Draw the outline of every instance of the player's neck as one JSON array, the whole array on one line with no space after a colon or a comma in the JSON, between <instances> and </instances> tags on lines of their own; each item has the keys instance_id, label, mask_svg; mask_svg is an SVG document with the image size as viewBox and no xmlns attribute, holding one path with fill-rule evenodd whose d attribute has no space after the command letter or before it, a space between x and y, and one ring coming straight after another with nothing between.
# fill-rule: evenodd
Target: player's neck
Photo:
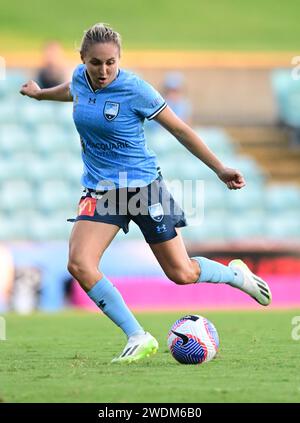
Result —
<instances>
[{"instance_id":1,"label":"player's neck","mask_svg":"<svg viewBox=\"0 0 300 423\"><path fill-rule=\"evenodd\" d=\"M86 69L86 72L85 72L89 83L91 87L93 90L94 91L101 90L102 88L98 87L95 86L92 81ZM111 81L106 85L104 86L103 89L110 85L113 82L117 79L120 73L120 69L118 69L115 76L112 81Z\"/></svg>"},{"instance_id":2,"label":"player's neck","mask_svg":"<svg viewBox=\"0 0 300 423\"><path fill-rule=\"evenodd\" d=\"M94 86L94 85L87 71L86 72L86 76L91 87L94 91L98 90L99 88Z\"/></svg>"}]
</instances>

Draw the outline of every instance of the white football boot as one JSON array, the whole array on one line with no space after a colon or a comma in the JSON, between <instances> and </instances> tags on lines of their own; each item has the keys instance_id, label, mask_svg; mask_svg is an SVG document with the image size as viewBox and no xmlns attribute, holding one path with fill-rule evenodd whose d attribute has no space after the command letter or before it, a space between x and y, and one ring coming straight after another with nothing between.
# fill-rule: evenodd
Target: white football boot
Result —
<instances>
[{"instance_id":1,"label":"white football boot","mask_svg":"<svg viewBox=\"0 0 300 423\"><path fill-rule=\"evenodd\" d=\"M243 283L239 286L235 284L230 284L230 285L243 291L249 295L254 299L261 305L266 306L270 304L272 300L272 295L269 287L266 282L259 277L252 273L248 267L243 261L239 259L235 259L230 262L228 266L234 271L241 272L243 279Z\"/></svg>"},{"instance_id":2,"label":"white football boot","mask_svg":"<svg viewBox=\"0 0 300 423\"><path fill-rule=\"evenodd\" d=\"M159 346L157 341L149 332L145 332L145 333L141 335L137 335L129 337L127 344L124 349L120 356L115 358L110 362L114 363L130 363L148 357L153 354L157 352Z\"/></svg>"}]
</instances>

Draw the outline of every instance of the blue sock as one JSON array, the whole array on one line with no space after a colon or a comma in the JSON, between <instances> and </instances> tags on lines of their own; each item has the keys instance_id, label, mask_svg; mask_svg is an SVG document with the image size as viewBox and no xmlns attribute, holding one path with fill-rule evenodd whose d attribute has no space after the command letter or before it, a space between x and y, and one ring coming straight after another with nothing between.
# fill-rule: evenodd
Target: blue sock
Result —
<instances>
[{"instance_id":1,"label":"blue sock","mask_svg":"<svg viewBox=\"0 0 300 423\"><path fill-rule=\"evenodd\" d=\"M227 283L234 286L241 286L243 282L241 274L232 270L231 268L215 261L208 259L204 257L193 257L192 259L198 261L200 268L200 276L197 282L223 283Z\"/></svg>"},{"instance_id":2,"label":"blue sock","mask_svg":"<svg viewBox=\"0 0 300 423\"><path fill-rule=\"evenodd\" d=\"M120 293L114 285L103 275L103 278L97 282L87 294L104 313L117 325L123 330L128 337L135 335L146 333L126 305Z\"/></svg>"}]
</instances>

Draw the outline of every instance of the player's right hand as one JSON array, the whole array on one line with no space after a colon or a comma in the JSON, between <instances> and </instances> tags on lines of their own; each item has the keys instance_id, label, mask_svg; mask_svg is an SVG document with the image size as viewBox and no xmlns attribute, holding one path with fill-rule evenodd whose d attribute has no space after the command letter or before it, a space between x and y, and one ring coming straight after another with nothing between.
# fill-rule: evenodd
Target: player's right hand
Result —
<instances>
[{"instance_id":1,"label":"player's right hand","mask_svg":"<svg viewBox=\"0 0 300 423\"><path fill-rule=\"evenodd\" d=\"M39 97L41 90L41 89L37 83L35 81L31 80L22 85L20 92L23 95L27 95L27 96L38 100L40 99Z\"/></svg>"},{"instance_id":2,"label":"player's right hand","mask_svg":"<svg viewBox=\"0 0 300 423\"><path fill-rule=\"evenodd\" d=\"M246 185L245 180L243 176L239 170L230 168L228 167L223 167L217 174L220 179L225 183L230 190L235 190L243 188Z\"/></svg>"}]
</instances>

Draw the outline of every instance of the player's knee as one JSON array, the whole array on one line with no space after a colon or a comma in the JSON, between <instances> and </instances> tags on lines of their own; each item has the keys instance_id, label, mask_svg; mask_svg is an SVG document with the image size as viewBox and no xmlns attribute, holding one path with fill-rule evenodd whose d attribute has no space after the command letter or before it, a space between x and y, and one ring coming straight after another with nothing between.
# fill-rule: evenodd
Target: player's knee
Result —
<instances>
[{"instance_id":1,"label":"player's knee","mask_svg":"<svg viewBox=\"0 0 300 423\"><path fill-rule=\"evenodd\" d=\"M171 268L167 274L168 278L174 282L179 285L183 285L190 284L195 282L195 275L191 268L174 268L172 270Z\"/></svg>"},{"instance_id":2,"label":"player's knee","mask_svg":"<svg viewBox=\"0 0 300 423\"><path fill-rule=\"evenodd\" d=\"M88 270L86 265L85 262L79 259L73 258L72 257L69 259L68 266L68 270L73 277L78 280L80 280L82 277L87 271Z\"/></svg>"}]
</instances>

